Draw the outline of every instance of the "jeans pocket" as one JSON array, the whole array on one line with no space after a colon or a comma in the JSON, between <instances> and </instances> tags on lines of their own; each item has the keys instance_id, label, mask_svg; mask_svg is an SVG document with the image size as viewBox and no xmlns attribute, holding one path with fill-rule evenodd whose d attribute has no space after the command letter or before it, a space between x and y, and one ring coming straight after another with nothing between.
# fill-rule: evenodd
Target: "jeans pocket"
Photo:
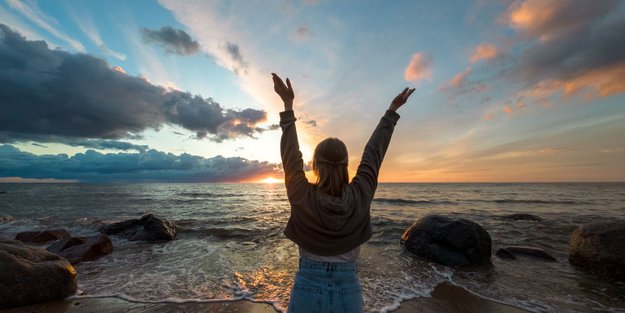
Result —
<instances>
[{"instance_id":1,"label":"jeans pocket","mask_svg":"<svg viewBox=\"0 0 625 313\"><path fill-rule=\"evenodd\" d=\"M362 292L360 287L355 288L349 288L343 289L339 291L339 296L343 309L344 313L363 313Z\"/></svg>"},{"instance_id":2,"label":"jeans pocket","mask_svg":"<svg viewBox=\"0 0 625 313\"><path fill-rule=\"evenodd\" d=\"M288 313L294 313L307 312L314 313L321 312L322 306L322 289L318 287L303 285L295 284L292 289L291 296L288 307Z\"/></svg>"}]
</instances>

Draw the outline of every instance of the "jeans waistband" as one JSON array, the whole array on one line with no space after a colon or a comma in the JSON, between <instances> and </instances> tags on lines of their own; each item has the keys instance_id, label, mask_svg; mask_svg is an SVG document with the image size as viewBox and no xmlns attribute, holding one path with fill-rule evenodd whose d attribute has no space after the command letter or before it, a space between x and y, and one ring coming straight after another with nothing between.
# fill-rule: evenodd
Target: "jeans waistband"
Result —
<instances>
[{"instance_id":1,"label":"jeans waistband","mask_svg":"<svg viewBox=\"0 0 625 313\"><path fill-rule=\"evenodd\" d=\"M324 262L313 260L307 258L301 257L299 261L299 269L305 269L326 272L356 272L357 268L356 262Z\"/></svg>"}]
</instances>

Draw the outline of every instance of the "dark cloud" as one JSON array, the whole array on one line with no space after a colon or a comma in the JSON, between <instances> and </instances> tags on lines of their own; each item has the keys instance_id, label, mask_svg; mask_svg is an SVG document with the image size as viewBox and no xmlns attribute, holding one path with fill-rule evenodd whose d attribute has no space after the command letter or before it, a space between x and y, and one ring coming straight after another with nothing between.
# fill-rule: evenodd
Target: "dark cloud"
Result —
<instances>
[{"instance_id":1,"label":"dark cloud","mask_svg":"<svg viewBox=\"0 0 625 313\"><path fill-rule=\"evenodd\" d=\"M314 120L306 120L302 122L312 127L316 127L317 126L317 122Z\"/></svg>"},{"instance_id":2,"label":"dark cloud","mask_svg":"<svg viewBox=\"0 0 625 313\"><path fill-rule=\"evenodd\" d=\"M142 29L142 33L144 41L162 46L169 53L181 55L190 55L198 53L200 50L200 46L198 42L192 39L190 35L183 30L175 29L169 26L165 26L158 30L154 30L145 28Z\"/></svg>"},{"instance_id":3,"label":"dark cloud","mask_svg":"<svg viewBox=\"0 0 625 313\"><path fill-rule=\"evenodd\" d=\"M131 150L135 150L141 152L148 150L149 147L146 145L136 145L131 143L113 140L88 139L90 140L80 140L60 141L63 143L72 146L79 146L101 150L107 149L120 150L125 150L123 151Z\"/></svg>"},{"instance_id":4,"label":"dark cloud","mask_svg":"<svg viewBox=\"0 0 625 313\"><path fill-rule=\"evenodd\" d=\"M229 42L226 42L226 50L232 59L236 64L236 65L233 69L233 70L237 76L242 69L245 73L246 72L248 67L248 63L246 62L241 54L239 46L237 44Z\"/></svg>"},{"instance_id":5,"label":"dark cloud","mask_svg":"<svg viewBox=\"0 0 625 313\"><path fill-rule=\"evenodd\" d=\"M277 165L266 162L253 161L237 157L227 158L219 156L211 158L207 158L186 154L176 155L155 150L148 150L137 153L109 153L105 154L90 150L84 153L79 153L71 157L65 154L51 155L36 155L22 151L10 145L0 145L0 177L15 177L45 179L49 178L77 180L85 182L143 182L147 181L170 182L232 182L250 179L263 175L280 175Z\"/></svg>"},{"instance_id":6,"label":"dark cloud","mask_svg":"<svg viewBox=\"0 0 625 313\"><path fill-rule=\"evenodd\" d=\"M145 129L157 129L168 124L174 124L196 133L198 138L206 138L218 141L244 136L251 137L264 130L255 126L266 119L266 112L254 109L246 109L239 111L224 109L215 100L150 84L145 78L130 76L111 68L106 61L87 54L73 54L59 50L51 50L44 41L29 41L6 26L0 24L0 100L0 142L28 141L57 142L85 139L102 139L113 140L125 138L138 138Z\"/></svg>"},{"instance_id":7,"label":"dark cloud","mask_svg":"<svg viewBox=\"0 0 625 313\"><path fill-rule=\"evenodd\" d=\"M533 83L546 79L569 80L596 69L604 68L625 63L625 6L622 1L612 0L593 1L579 0L556 1L552 0L546 1L527 1L517 2L510 7L504 16L506 20L517 32L527 48L523 52L515 65L508 73L514 75L519 75L526 81Z\"/></svg>"},{"instance_id":8,"label":"dark cloud","mask_svg":"<svg viewBox=\"0 0 625 313\"><path fill-rule=\"evenodd\" d=\"M293 33L291 37L293 39L297 41L305 40L310 38L312 37L312 33L309 27L304 25L305 26L299 26Z\"/></svg>"}]
</instances>

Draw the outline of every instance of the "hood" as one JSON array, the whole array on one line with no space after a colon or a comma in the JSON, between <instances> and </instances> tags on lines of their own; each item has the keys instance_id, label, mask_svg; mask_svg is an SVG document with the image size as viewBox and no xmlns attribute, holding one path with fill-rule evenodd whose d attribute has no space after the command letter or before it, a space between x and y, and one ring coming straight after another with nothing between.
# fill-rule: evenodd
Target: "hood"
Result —
<instances>
[{"instance_id":1,"label":"hood","mask_svg":"<svg viewBox=\"0 0 625 313\"><path fill-rule=\"evenodd\" d=\"M316 199L318 212L317 212L320 219L320 224L326 229L332 231L340 231L348 223L354 212L354 202L353 195L349 194L349 189L346 184L343 189L340 197L334 197L319 191L316 194Z\"/></svg>"}]
</instances>

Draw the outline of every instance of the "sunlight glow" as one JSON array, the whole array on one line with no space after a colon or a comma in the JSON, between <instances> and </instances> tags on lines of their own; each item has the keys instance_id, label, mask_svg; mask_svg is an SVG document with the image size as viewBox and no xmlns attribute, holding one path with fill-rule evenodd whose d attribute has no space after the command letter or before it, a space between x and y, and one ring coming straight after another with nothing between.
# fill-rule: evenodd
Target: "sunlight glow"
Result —
<instances>
[{"instance_id":1,"label":"sunlight glow","mask_svg":"<svg viewBox=\"0 0 625 313\"><path fill-rule=\"evenodd\" d=\"M283 181L284 180L273 177L269 177L259 180L260 183L265 183L269 184L282 183Z\"/></svg>"}]
</instances>

